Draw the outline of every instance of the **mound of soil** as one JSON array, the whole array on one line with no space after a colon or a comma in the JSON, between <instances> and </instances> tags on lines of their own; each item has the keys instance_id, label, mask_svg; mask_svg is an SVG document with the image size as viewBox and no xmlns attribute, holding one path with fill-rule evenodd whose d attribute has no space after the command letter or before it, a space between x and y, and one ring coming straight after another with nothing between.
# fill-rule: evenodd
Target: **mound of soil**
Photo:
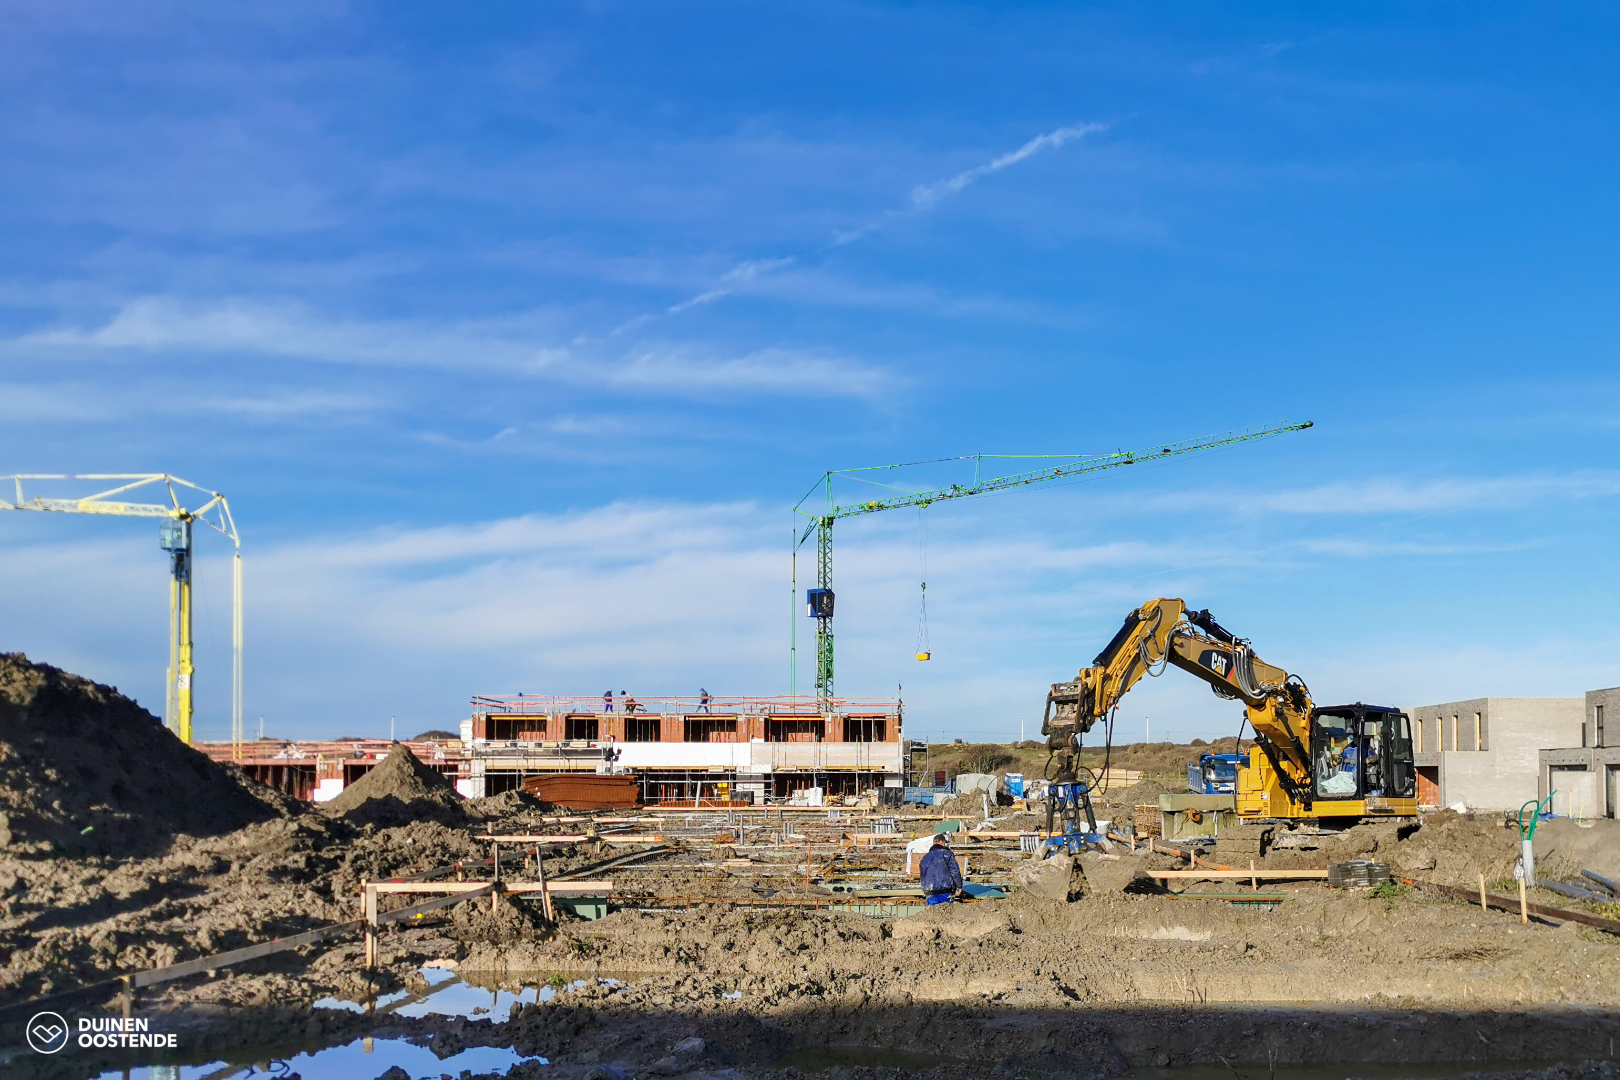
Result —
<instances>
[{"instance_id":1,"label":"mound of soil","mask_svg":"<svg viewBox=\"0 0 1620 1080\"><path fill-rule=\"evenodd\" d=\"M1114 807L1134 809L1138 805L1157 805L1160 794L1171 793L1168 788L1152 780L1144 780L1128 787L1107 790L1095 797L1098 802Z\"/></svg>"},{"instance_id":2,"label":"mound of soil","mask_svg":"<svg viewBox=\"0 0 1620 1080\"><path fill-rule=\"evenodd\" d=\"M1503 828L1500 817L1460 815L1449 809L1426 814L1420 828L1411 833L1393 849L1391 862L1407 874L1444 884L1465 887L1475 886L1481 873L1490 885L1510 877L1520 848L1517 831ZM1381 859L1386 854L1388 846L1380 844L1376 852ZM1368 828L1360 825L1350 833Z\"/></svg>"},{"instance_id":3,"label":"mound of soil","mask_svg":"<svg viewBox=\"0 0 1620 1080\"><path fill-rule=\"evenodd\" d=\"M8 855L105 855L143 857L163 851L178 833L210 837L298 811L292 802L181 743L150 713L114 689L30 660L21 654L0 654L0 847Z\"/></svg>"},{"instance_id":4,"label":"mound of soil","mask_svg":"<svg viewBox=\"0 0 1620 1080\"><path fill-rule=\"evenodd\" d=\"M371 824L384 828L404 825L421 820L439 821L448 824L465 824L466 816L463 801L443 774L422 764L404 743L395 744L384 761L324 805L325 811L358 825Z\"/></svg>"}]
</instances>

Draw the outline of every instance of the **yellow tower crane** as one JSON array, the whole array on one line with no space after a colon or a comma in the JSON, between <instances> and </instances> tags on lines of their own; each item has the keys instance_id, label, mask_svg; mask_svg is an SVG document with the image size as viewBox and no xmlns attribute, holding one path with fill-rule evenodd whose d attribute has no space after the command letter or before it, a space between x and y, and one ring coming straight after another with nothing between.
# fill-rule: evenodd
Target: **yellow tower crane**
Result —
<instances>
[{"instance_id":1,"label":"yellow tower crane","mask_svg":"<svg viewBox=\"0 0 1620 1080\"><path fill-rule=\"evenodd\" d=\"M0 510L29 510L160 518L159 544L170 556L171 585L169 664L166 682L165 723L184 743L192 743L193 691L192 605L193 523L203 523L231 540L235 548L232 565L232 732L233 758L240 759L242 738L242 566L240 541L226 497L168 474L18 474L11 477L16 489L15 502L0 501ZM25 495L24 482L78 481L124 481L118 486L79 498L51 498ZM168 504L131 502L118 497L149 485L162 485L168 496ZM195 492L207 497L189 510L181 498Z\"/></svg>"}]
</instances>

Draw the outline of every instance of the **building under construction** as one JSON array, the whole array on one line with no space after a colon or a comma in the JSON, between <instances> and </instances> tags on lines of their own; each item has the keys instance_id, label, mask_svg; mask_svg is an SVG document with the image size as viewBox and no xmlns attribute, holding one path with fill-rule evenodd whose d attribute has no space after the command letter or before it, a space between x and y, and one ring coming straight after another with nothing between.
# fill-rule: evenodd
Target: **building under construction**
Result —
<instances>
[{"instance_id":1,"label":"building under construction","mask_svg":"<svg viewBox=\"0 0 1620 1080\"><path fill-rule=\"evenodd\" d=\"M829 711L804 698L638 698L622 695L589 698L519 696L474 698L472 716L461 725L466 768L456 783L463 795L475 797L516 789L526 776L578 772L632 774L641 782L644 803L703 801L767 803L857 797L904 786L900 701L835 699Z\"/></svg>"},{"instance_id":2,"label":"building under construction","mask_svg":"<svg viewBox=\"0 0 1620 1080\"><path fill-rule=\"evenodd\" d=\"M644 803L796 803L812 805L868 796L896 801L905 782L906 764L900 701L835 699L829 711L804 698L636 698L624 695L583 698L518 695L474 697L470 717L461 723L460 741L408 743L421 762L446 774L465 797L480 797L517 789L526 777L573 773L629 775L638 779ZM303 743L263 740L245 744L239 764L250 776L298 798L327 801L383 760L392 744L378 739ZM215 760L233 760L230 743L197 744Z\"/></svg>"}]
</instances>

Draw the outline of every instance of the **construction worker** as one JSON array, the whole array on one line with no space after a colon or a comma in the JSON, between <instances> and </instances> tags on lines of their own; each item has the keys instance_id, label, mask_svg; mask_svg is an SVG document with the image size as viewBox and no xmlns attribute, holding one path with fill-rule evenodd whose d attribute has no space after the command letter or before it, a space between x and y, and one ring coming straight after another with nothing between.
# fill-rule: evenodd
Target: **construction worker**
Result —
<instances>
[{"instance_id":1,"label":"construction worker","mask_svg":"<svg viewBox=\"0 0 1620 1080\"><path fill-rule=\"evenodd\" d=\"M922 860L920 866L921 883L929 906L952 902L963 885L963 879L955 856L948 842L948 834L943 832L935 835L932 847Z\"/></svg>"},{"instance_id":2,"label":"construction worker","mask_svg":"<svg viewBox=\"0 0 1620 1080\"><path fill-rule=\"evenodd\" d=\"M603 695L605 713L610 713L614 711L614 693L610 690Z\"/></svg>"},{"instance_id":3,"label":"construction worker","mask_svg":"<svg viewBox=\"0 0 1620 1080\"><path fill-rule=\"evenodd\" d=\"M706 689L700 688L699 712L706 714L710 713L710 707L711 697Z\"/></svg>"}]
</instances>

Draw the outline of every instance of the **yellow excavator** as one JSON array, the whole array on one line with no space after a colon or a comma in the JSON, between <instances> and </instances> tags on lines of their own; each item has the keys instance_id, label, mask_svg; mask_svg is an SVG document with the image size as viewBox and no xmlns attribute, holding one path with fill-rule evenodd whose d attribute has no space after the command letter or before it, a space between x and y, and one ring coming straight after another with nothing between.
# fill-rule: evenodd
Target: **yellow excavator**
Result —
<instances>
[{"instance_id":1,"label":"yellow excavator","mask_svg":"<svg viewBox=\"0 0 1620 1080\"><path fill-rule=\"evenodd\" d=\"M1256 657L1248 640L1234 636L1205 611L1188 611L1182 599L1160 598L1130 613L1118 633L1094 660L1071 681L1051 685L1041 731L1058 766L1054 779L1061 782L1077 774L1082 736L1114 710L1123 696L1145 675L1158 675L1170 664L1205 680L1219 697L1242 701L1256 740L1236 778L1236 811L1240 818L1312 821L1328 827L1343 827L1365 817L1416 817L1416 783L1409 717L1396 708L1361 704L1325 707L1314 705L1303 680Z\"/></svg>"}]
</instances>

